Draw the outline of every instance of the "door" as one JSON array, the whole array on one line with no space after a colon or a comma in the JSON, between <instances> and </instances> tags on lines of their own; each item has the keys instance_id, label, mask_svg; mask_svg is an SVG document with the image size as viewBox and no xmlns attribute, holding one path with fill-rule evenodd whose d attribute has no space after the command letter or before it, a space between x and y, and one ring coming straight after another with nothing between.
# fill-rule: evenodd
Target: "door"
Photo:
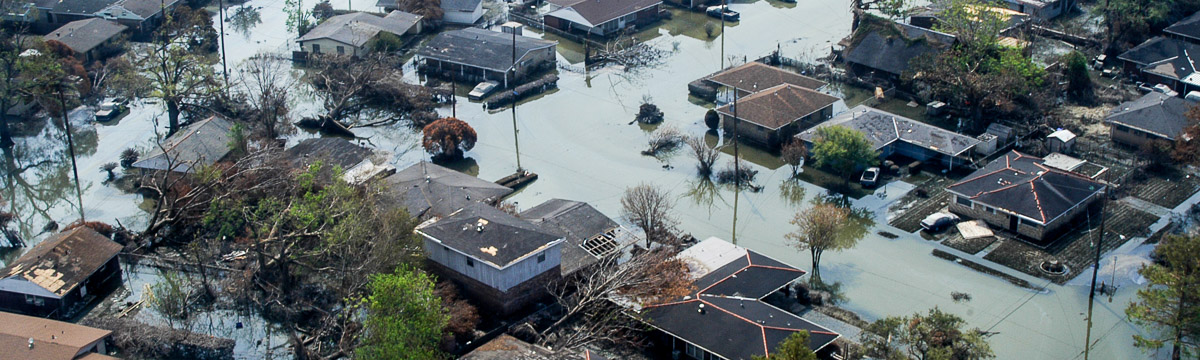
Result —
<instances>
[{"instance_id":1,"label":"door","mask_svg":"<svg viewBox=\"0 0 1200 360\"><path fill-rule=\"evenodd\" d=\"M1019 221L1018 217L1015 215L1011 215L1010 213L1009 220L1009 230L1015 232L1017 231L1017 229Z\"/></svg>"}]
</instances>

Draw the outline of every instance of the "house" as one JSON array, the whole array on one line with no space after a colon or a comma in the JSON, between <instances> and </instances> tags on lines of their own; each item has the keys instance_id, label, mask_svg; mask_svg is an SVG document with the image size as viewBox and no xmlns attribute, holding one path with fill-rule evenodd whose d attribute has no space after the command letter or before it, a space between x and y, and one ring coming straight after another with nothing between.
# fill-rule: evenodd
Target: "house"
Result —
<instances>
[{"instance_id":1,"label":"house","mask_svg":"<svg viewBox=\"0 0 1200 360\"><path fill-rule=\"evenodd\" d=\"M75 52L75 57L86 63L104 58L120 51L118 43L119 35L129 27L106 20L97 18L86 19L74 21L62 26L43 37L43 41L59 41Z\"/></svg>"},{"instance_id":2,"label":"house","mask_svg":"<svg viewBox=\"0 0 1200 360\"><path fill-rule=\"evenodd\" d=\"M475 28L467 28L458 30L447 31L437 35L418 51L418 63L422 64L422 70L446 77L474 81L497 80L506 88L516 85L534 73L554 68L556 60L556 42L512 34L508 34Z\"/></svg>"},{"instance_id":3,"label":"house","mask_svg":"<svg viewBox=\"0 0 1200 360\"><path fill-rule=\"evenodd\" d=\"M1009 9L1032 15L1037 18L1043 20L1050 20L1070 12L1074 7L1075 0L1004 0Z\"/></svg>"},{"instance_id":4,"label":"house","mask_svg":"<svg viewBox=\"0 0 1200 360\"><path fill-rule=\"evenodd\" d=\"M56 28L73 21L82 20L95 17L97 13L121 1L122 0L35 0L31 2L36 9L37 16L34 22L35 26L50 29Z\"/></svg>"},{"instance_id":5,"label":"house","mask_svg":"<svg viewBox=\"0 0 1200 360\"><path fill-rule=\"evenodd\" d=\"M1106 117L1105 122L1110 128L1111 137L1114 142L1135 147L1139 147L1152 140L1175 141L1180 135L1189 122L1186 114L1196 106L1195 102L1156 92L1151 92L1138 99L1120 104Z\"/></svg>"},{"instance_id":6,"label":"house","mask_svg":"<svg viewBox=\"0 0 1200 360\"><path fill-rule=\"evenodd\" d=\"M109 290L120 283L121 271L117 258L122 246L88 227L82 226L50 236L0 271L0 309L40 317L69 318L99 294Z\"/></svg>"},{"instance_id":7,"label":"house","mask_svg":"<svg viewBox=\"0 0 1200 360\"><path fill-rule=\"evenodd\" d=\"M477 22L483 16L484 12L482 5L482 0L440 0L440 7L443 11L443 16L441 21L451 24L464 25L471 25ZM376 6L386 11L400 10L398 0L378 0Z\"/></svg>"},{"instance_id":8,"label":"house","mask_svg":"<svg viewBox=\"0 0 1200 360\"><path fill-rule=\"evenodd\" d=\"M659 20L662 0L549 0L551 10L542 17L546 26L567 32L577 32L604 37L615 35L628 28L636 28L644 26Z\"/></svg>"},{"instance_id":9,"label":"house","mask_svg":"<svg viewBox=\"0 0 1200 360\"><path fill-rule=\"evenodd\" d=\"M397 206L403 207L413 218L428 218L445 216L476 202L492 205L499 203L504 197L512 193L513 189L431 163L422 162L408 167L384 179L387 194Z\"/></svg>"},{"instance_id":10,"label":"house","mask_svg":"<svg viewBox=\"0 0 1200 360\"><path fill-rule=\"evenodd\" d=\"M840 102L839 98L803 87L790 84L781 84L758 92L716 109L721 116L723 126L726 133L731 133L736 122L739 137L771 148L777 148L801 131L832 117L835 103Z\"/></svg>"},{"instance_id":11,"label":"house","mask_svg":"<svg viewBox=\"0 0 1200 360\"><path fill-rule=\"evenodd\" d=\"M956 38L952 35L906 24L897 23L868 16L852 36L849 44L844 52L844 58L854 73L863 74L871 73L888 78L897 78L910 69L913 60L921 58L934 58L954 44Z\"/></svg>"},{"instance_id":12,"label":"house","mask_svg":"<svg viewBox=\"0 0 1200 360\"><path fill-rule=\"evenodd\" d=\"M899 155L921 161L937 161L952 169L956 163L961 165L970 163L970 150L980 143L979 139L956 133L928 124L863 105L859 105L849 111L843 112L831 119L795 136L810 146L816 141L818 128L832 126L843 126L861 132L874 146L882 158Z\"/></svg>"},{"instance_id":13,"label":"house","mask_svg":"<svg viewBox=\"0 0 1200 360\"><path fill-rule=\"evenodd\" d=\"M528 221L516 217L487 204L473 202L445 217L421 224L415 231L424 238L424 249L432 269L444 278L454 281L465 292L481 304L483 308L503 314L510 314L547 296L547 285L561 278L560 268L564 236L552 233Z\"/></svg>"},{"instance_id":14,"label":"house","mask_svg":"<svg viewBox=\"0 0 1200 360\"><path fill-rule=\"evenodd\" d=\"M583 202L560 199L551 199L521 213L517 216L538 225L548 232L558 235L567 241L562 247L562 263L561 274L565 277L597 262L603 257L615 254L637 242L637 238L628 230L588 204Z\"/></svg>"},{"instance_id":15,"label":"house","mask_svg":"<svg viewBox=\"0 0 1200 360\"><path fill-rule=\"evenodd\" d=\"M1200 75L1197 71L1191 54L1200 54L1200 44L1186 41L1177 38L1159 37L1150 39L1118 56L1118 60L1122 62L1124 71L1135 79L1145 82L1151 86L1158 84L1164 84L1180 94L1200 90Z\"/></svg>"},{"instance_id":16,"label":"house","mask_svg":"<svg viewBox=\"0 0 1200 360\"><path fill-rule=\"evenodd\" d=\"M166 170L185 173L190 172L193 168L211 165L224 159L230 152L231 132L234 125L221 117L213 116L207 119L185 126L157 146L147 155L133 164L133 167L148 170Z\"/></svg>"},{"instance_id":17,"label":"house","mask_svg":"<svg viewBox=\"0 0 1200 360\"><path fill-rule=\"evenodd\" d=\"M59 321L4 312L0 312L0 334L0 353L5 354L3 358L22 359L89 360L99 360L118 359L107 355L107 343L111 338L112 331Z\"/></svg>"},{"instance_id":18,"label":"house","mask_svg":"<svg viewBox=\"0 0 1200 360\"><path fill-rule=\"evenodd\" d=\"M676 301L643 307L638 311L641 319L657 331L665 344L687 358L699 360L718 359L739 360L770 356L780 343L794 332L809 331L809 347L821 357L837 351L833 342L839 338L839 334L765 302L764 298L783 289L802 276L805 272L759 253L716 238L709 238L681 252L676 256L688 264L697 292Z\"/></svg>"},{"instance_id":19,"label":"house","mask_svg":"<svg viewBox=\"0 0 1200 360\"><path fill-rule=\"evenodd\" d=\"M1169 26L1163 30L1165 36L1178 39L1195 44L1200 44L1200 11Z\"/></svg>"},{"instance_id":20,"label":"house","mask_svg":"<svg viewBox=\"0 0 1200 360\"><path fill-rule=\"evenodd\" d=\"M333 54L357 56L371 52L370 42L377 39L382 32L398 37L417 34L422 30L421 21L421 16L399 11L392 11L383 17L363 12L357 12L334 16L329 18L306 33L297 40L303 51L315 54L329 53Z\"/></svg>"},{"instance_id":21,"label":"house","mask_svg":"<svg viewBox=\"0 0 1200 360\"><path fill-rule=\"evenodd\" d=\"M1043 159L1012 151L995 160L956 183L945 189L954 197L949 206L951 212L970 218L983 220L994 227L1004 229L1041 242L1048 242L1076 225L1075 218L1086 211L1101 195L1105 185L1086 176L1045 165Z\"/></svg>"},{"instance_id":22,"label":"house","mask_svg":"<svg viewBox=\"0 0 1200 360\"><path fill-rule=\"evenodd\" d=\"M704 79L707 84L716 90L715 101L720 104L724 104L732 102L735 95L739 97L746 97L758 91L767 89L784 84L789 84L813 90L819 90L826 86L826 82L758 62L750 62L743 65L724 70L709 76Z\"/></svg>"},{"instance_id":23,"label":"house","mask_svg":"<svg viewBox=\"0 0 1200 360\"><path fill-rule=\"evenodd\" d=\"M305 139L285 151L285 159L291 162L293 168L302 170L308 168L319 161L324 166L331 168L337 168L343 170L343 179L348 183L358 185L371 180L383 178L396 172L395 167L387 164L385 159L370 149L353 143L343 138L329 137Z\"/></svg>"},{"instance_id":24,"label":"house","mask_svg":"<svg viewBox=\"0 0 1200 360\"><path fill-rule=\"evenodd\" d=\"M132 29L135 35L144 38L152 33L165 19L164 12L170 12L184 2L181 0L119 0L96 12L94 16L120 23ZM108 0L102 0L98 2L105 2Z\"/></svg>"},{"instance_id":25,"label":"house","mask_svg":"<svg viewBox=\"0 0 1200 360\"><path fill-rule=\"evenodd\" d=\"M544 347L528 343L507 334L502 334L457 359L462 360L605 360L608 359L586 348L579 350L560 350L556 352Z\"/></svg>"}]
</instances>

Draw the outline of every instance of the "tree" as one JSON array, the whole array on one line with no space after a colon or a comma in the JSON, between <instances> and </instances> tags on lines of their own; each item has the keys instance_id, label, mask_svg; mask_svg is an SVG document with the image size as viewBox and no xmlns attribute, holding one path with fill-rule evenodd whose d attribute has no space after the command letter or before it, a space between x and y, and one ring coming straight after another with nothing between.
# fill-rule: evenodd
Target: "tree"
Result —
<instances>
[{"instance_id":1,"label":"tree","mask_svg":"<svg viewBox=\"0 0 1200 360\"><path fill-rule=\"evenodd\" d=\"M832 204L822 203L798 212L790 222L798 228L785 236L798 250L809 250L813 266L813 281L820 281L820 263L822 254L828 250L838 251L854 247L860 237L842 235L851 223L849 217L849 210Z\"/></svg>"},{"instance_id":2,"label":"tree","mask_svg":"<svg viewBox=\"0 0 1200 360\"><path fill-rule=\"evenodd\" d=\"M7 114L10 109L22 101L29 101L29 93L39 80L38 74L44 72L46 67L53 66L53 60L48 56L20 56L23 52L32 47L30 41L33 37L19 35L8 27L0 27L0 114ZM9 149L14 145L8 116L0 116L0 148Z\"/></svg>"},{"instance_id":3,"label":"tree","mask_svg":"<svg viewBox=\"0 0 1200 360\"><path fill-rule=\"evenodd\" d=\"M397 0L397 6L399 10L421 16L425 19L434 20L441 20L444 15L444 11L439 4L441 4L440 0Z\"/></svg>"},{"instance_id":4,"label":"tree","mask_svg":"<svg viewBox=\"0 0 1200 360\"><path fill-rule=\"evenodd\" d=\"M1147 351L1153 351L1167 345L1171 346L1171 359L1194 358L1200 353L1200 304L1200 242L1200 237L1170 235L1153 252L1158 261L1144 266L1138 273L1149 281L1151 285L1137 291L1137 301L1130 304L1125 312L1134 323L1152 328L1148 335L1134 335L1134 345Z\"/></svg>"},{"instance_id":5,"label":"tree","mask_svg":"<svg viewBox=\"0 0 1200 360\"><path fill-rule=\"evenodd\" d=\"M1100 11L1104 14L1105 24L1107 28L1106 34L1108 42L1108 48L1111 53L1117 53L1123 50L1125 44L1132 44L1145 39L1155 26L1166 21L1172 11L1174 1L1150 0L1108 0L1100 4Z\"/></svg>"},{"instance_id":6,"label":"tree","mask_svg":"<svg viewBox=\"0 0 1200 360\"><path fill-rule=\"evenodd\" d=\"M904 17L907 13L910 6L908 0L852 0L851 5L851 9L853 13L852 25L851 32L857 30L865 13L870 10L876 10L892 19Z\"/></svg>"},{"instance_id":7,"label":"tree","mask_svg":"<svg viewBox=\"0 0 1200 360\"><path fill-rule=\"evenodd\" d=\"M1172 153L1172 158L1177 162L1184 164L1196 164L1200 159L1200 142L1189 140L1200 138L1200 107L1192 107L1186 114L1187 120L1187 124L1184 128L1181 135L1177 136Z\"/></svg>"},{"instance_id":8,"label":"tree","mask_svg":"<svg viewBox=\"0 0 1200 360\"><path fill-rule=\"evenodd\" d=\"M684 140L691 150L698 163L697 168L699 175L706 178L713 173L713 168L720 154L720 146L714 147L708 146L703 136L690 136Z\"/></svg>"},{"instance_id":9,"label":"tree","mask_svg":"<svg viewBox=\"0 0 1200 360\"><path fill-rule=\"evenodd\" d=\"M304 0L285 0L284 6L284 10L288 17L286 21L286 25L289 31L295 31L298 36L302 36L310 30L315 25L314 23L312 11L305 8Z\"/></svg>"},{"instance_id":10,"label":"tree","mask_svg":"<svg viewBox=\"0 0 1200 360\"><path fill-rule=\"evenodd\" d=\"M274 139L281 135L290 133L294 130L288 117L289 109L288 103L289 91L296 83L286 70L291 66L271 55L266 53L260 53L245 61L241 75L240 84L251 108L250 113L244 116L253 126L258 136L269 139Z\"/></svg>"},{"instance_id":11,"label":"tree","mask_svg":"<svg viewBox=\"0 0 1200 360\"><path fill-rule=\"evenodd\" d=\"M647 139L648 149L641 152L643 155L656 156L662 151L674 149L677 145L685 139L679 130L672 126L668 126L664 125L652 132Z\"/></svg>"},{"instance_id":12,"label":"tree","mask_svg":"<svg viewBox=\"0 0 1200 360\"><path fill-rule=\"evenodd\" d=\"M313 8L311 12L312 16L319 22L323 21L335 15L335 11L329 0L322 0L316 4Z\"/></svg>"},{"instance_id":13,"label":"tree","mask_svg":"<svg viewBox=\"0 0 1200 360\"><path fill-rule=\"evenodd\" d=\"M314 54L310 56L305 78L315 89L314 94L321 99L326 112L315 119L303 119L298 125L318 128L347 136L353 136L351 129L356 127L373 126L393 123L405 119L404 115L433 110L436 105L433 94L426 86L404 83L399 57L384 53L373 53L363 56L355 57L333 54ZM363 112L374 112L362 117L372 119L368 123L342 122L345 118L358 116ZM415 116L407 118L412 121Z\"/></svg>"},{"instance_id":14,"label":"tree","mask_svg":"<svg viewBox=\"0 0 1200 360\"><path fill-rule=\"evenodd\" d=\"M423 148L436 159L454 160L462 158L464 152L472 149L477 141L477 133L468 123L451 117L436 120L423 128Z\"/></svg>"},{"instance_id":15,"label":"tree","mask_svg":"<svg viewBox=\"0 0 1200 360\"><path fill-rule=\"evenodd\" d=\"M127 169L132 167L133 163L138 162L139 154L137 150L132 148L127 148L121 152L119 156L120 160L120 164L122 167Z\"/></svg>"},{"instance_id":16,"label":"tree","mask_svg":"<svg viewBox=\"0 0 1200 360\"><path fill-rule=\"evenodd\" d=\"M809 339L810 335L808 331L799 331L793 333L778 345L774 352L765 357L755 356L752 358L758 360L818 360L817 356L812 350L809 345Z\"/></svg>"},{"instance_id":17,"label":"tree","mask_svg":"<svg viewBox=\"0 0 1200 360\"><path fill-rule=\"evenodd\" d=\"M831 169L843 178L844 182L848 182L851 175L858 169L877 161L879 154L874 148L872 144L861 132L840 125L822 127L817 130L811 153L817 167L826 167Z\"/></svg>"},{"instance_id":18,"label":"tree","mask_svg":"<svg viewBox=\"0 0 1200 360\"><path fill-rule=\"evenodd\" d=\"M429 276L417 270L402 267L390 274L377 274L372 276L369 285L370 295L366 298L367 314L364 322L365 332L361 346L356 349L356 357L362 359L438 359L442 357L437 347L449 319L440 299L434 295L434 282Z\"/></svg>"},{"instance_id":19,"label":"tree","mask_svg":"<svg viewBox=\"0 0 1200 360\"><path fill-rule=\"evenodd\" d=\"M943 312L935 307L925 315L917 313L909 317L900 317L890 316L873 322L864 329L860 339L867 356L872 358L894 360L918 359L959 360L989 359L994 357L989 345L983 337L983 332L977 328L968 330L963 329L967 322L955 315Z\"/></svg>"},{"instance_id":20,"label":"tree","mask_svg":"<svg viewBox=\"0 0 1200 360\"><path fill-rule=\"evenodd\" d=\"M1083 54L1077 51L1073 51L1064 56L1063 61L1066 66L1066 75L1068 82L1068 92L1078 100L1082 100L1087 101L1091 100L1093 86L1088 69L1087 60Z\"/></svg>"},{"instance_id":21,"label":"tree","mask_svg":"<svg viewBox=\"0 0 1200 360\"><path fill-rule=\"evenodd\" d=\"M781 150L781 157L783 161L791 167L792 177L794 177L798 174L800 166L804 163L805 159L808 155L808 148L801 140L793 140L786 143Z\"/></svg>"},{"instance_id":22,"label":"tree","mask_svg":"<svg viewBox=\"0 0 1200 360\"><path fill-rule=\"evenodd\" d=\"M711 109L706 112L704 119L705 125L711 130L715 130L718 128L720 121L720 115L714 110Z\"/></svg>"},{"instance_id":23,"label":"tree","mask_svg":"<svg viewBox=\"0 0 1200 360\"><path fill-rule=\"evenodd\" d=\"M168 16L165 24L156 32L156 36L166 39L172 38L150 46L142 47L134 56L134 63L139 64L144 81L134 82L138 87L123 90L131 97L140 97L144 91L151 97L160 99L167 106L168 120L168 137L178 131L180 124L180 116L185 107L193 105L198 101L202 101L220 92L220 88L214 69L211 65L215 63L215 59L192 51L187 45L187 40L193 36L189 32L171 33L173 17Z\"/></svg>"},{"instance_id":24,"label":"tree","mask_svg":"<svg viewBox=\"0 0 1200 360\"><path fill-rule=\"evenodd\" d=\"M652 103L652 98L648 95L643 96L641 105L639 107L639 111L635 118L636 121L643 124L656 124L661 123L664 119L664 114L657 106Z\"/></svg>"},{"instance_id":25,"label":"tree","mask_svg":"<svg viewBox=\"0 0 1200 360\"><path fill-rule=\"evenodd\" d=\"M621 217L642 229L646 237L646 247L649 248L653 242L665 243L669 241L671 234L678 222L671 214L675 202L669 196L667 192L653 185L646 183L641 183L636 186L627 188L621 200L622 208Z\"/></svg>"}]
</instances>

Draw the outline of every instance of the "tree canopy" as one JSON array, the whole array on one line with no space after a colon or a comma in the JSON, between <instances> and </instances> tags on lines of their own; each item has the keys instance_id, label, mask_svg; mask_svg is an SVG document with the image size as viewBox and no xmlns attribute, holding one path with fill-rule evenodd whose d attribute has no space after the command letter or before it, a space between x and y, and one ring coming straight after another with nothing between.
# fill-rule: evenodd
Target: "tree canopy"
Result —
<instances>
[{"instance_id":1,"label":"tree canopy","mask_svg":"<svg viewBox=\"0 0 1200 360\"><path fill-rule=\"evenodd\" d=\"M464 152L473 148L477 140L477 135L474 129L467 123L456 118L448 117L434 121L423 128L423 148L436 159L452 160L462 158Z\"/></svg>"},{"instance_id":2,"label":"tree canopy","mask_svg":"<svg viewBox=\"0 0 1200 360\"><path fill-rule=\"evenodd\" d=\"M839 125L818 128L811 154L815 161L816 166L830 168L846 179L856 170L877 161L879 154L874 148L872 143L861 132Z\"/></svg>"},{"instance_id":3,"label":"tree canopy","mask_svg":"<svg viewBox=\"0 0 1200 360\"><path fill-rule=\"evenodd\" d=\"M1138 272L1151 283L1137 292L1137 301L1129 304L1126 313L1134 323L1151 328L1147 335L1134 335L1134 345L1147 351L1155 351L1165 346L1171 346L1171 359L1193 358L1200 354L1200 324L1200 236L1171 236L1165 238L1154 251L1157 262L1145 266Z\"/></svg>"},{"instance_id":4,"label":"tree canopy","mask_svg":"<svg viewBox=\"0 0 1200 360\"><path fill-rule=\"evenodd\" d=\"M955 315L944 312L935 307L926 314L916 313L911 316L899 317L891 316L875 321L867 326L861 336L860 342L863 346L867 356L878 359L897 360L917 359L960 360L989 359L995 357L979 329L962 329L966 324L964 320Z\"/></svg>"},{"instance_id":5,"label":"tree canopy","mask_svg":"<svg viewBox=\"0 0 1200 360\"><path fill-rule=\"evenodd\" d=\"M802 251L807 249L810 253L813 267L813 274L812 279L819 281L820 273L819 267L822 254L827 250L838 251L854 247L862 236L844 236L845 229L851 225L849 210L829 203L821 203L797 213L790 223L796 226L796 230L785 235L791 245Z\"/></svg>"},{"instance_id":6,"label":"tree canopy","mask_svg":"<svg viewBox=\"0 0 1200 360\"><path fill-rule=\"evenodd\" d=\"M775 350L766 357L754 356L753 360L818 360L817 356L811 349L809 345L809 340L810 334L806 330L793 333L780 343Z\"/></svg>"},{"instance_id":7,"label":"tree canopy","mask_svg":"<svg viewBox=\"0 0 1200 360\"><path fill-rule=\"evenodd\" d=\"M357 359L437 359L443 357L438 348L443 332L449 321L446 309L442 308L442 300L434 294L435 284L429 276L417 270L401 267L395 273L372 275L368 287L371 294L366 298L367 314L364 322L365 332L361 346L356 349Z\"/></svg>"}]
</instances>

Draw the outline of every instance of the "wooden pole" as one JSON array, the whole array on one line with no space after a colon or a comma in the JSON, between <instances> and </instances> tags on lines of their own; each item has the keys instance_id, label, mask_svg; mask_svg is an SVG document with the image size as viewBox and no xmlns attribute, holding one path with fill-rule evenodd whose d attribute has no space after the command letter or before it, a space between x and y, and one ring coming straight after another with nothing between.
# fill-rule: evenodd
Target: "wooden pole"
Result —
<instances>
[{"instance_id":1,"label":"wooden pole","mask_svg":"<svg viewBox=\"0 0 1200 360\"><path fill-rule=\"evenodd\" d=\"M73 139L71 123L67 113L63 91L64 84L60 82L58 85L58 99L60 103L60 109L67 137L67 143L74 177L81 222L86 220L83 203L82 200L82 192L78 173L76 157L73 144Z\"/></svg>"},{"instance_id":2,"label":"wooden pole","mask_svg":"<svg viewBox=\"0 0 1200 360\"><path fill-rule=\"evenodd\" d=\"M740 167L740 160L738 138L738 107L737 103L739 98L739 90L734 86L734 104L732 108L733 112L733 122L732 127L734 151L734 174L735 192L734 209L732 229L732 242L735 246L737 242L736 228L740 191L740 182L741 178Z\"/></svg>"},{"instance_id":3,"label":"wooden pole","mask_svg":"<svg viewBox=\"0 0 1200 360\"><path fill-rule=\"evenodd\" d=\"M725 27L724 12L727 8L726 0L722 0L722 5L721 12L719 17L721 21L721 60L720 62L721 66L720 70L725 70L725 65L724 61L725 59L725 33L724 35Z\"/></svg>"},{"instance_id":4,"label":"wooden pole","mask_svg":"<svg viewBox=\"0 0 1200 360\"><path fill-rule=\"evenodd\" d=\"M1085 339L1084 360L1089 359L1091 345L1090 338L1093 322L1093 310L1095 301L1096 283L1101 256L1104 231L1106 215L1105 212L1112 184L1108 182L1109 176L1106 172L1105 181L1106 186L1101 204L1099 231L1095 245L1096 249L1092 276L1089 297L1087 317L1087 325Z\"/></svg>"},{"instance_id":5,"label":"wooden pole","mask_svg":"<svg viewBox=\"0 0 1200 360\"><path fill-rule=\"evenodd\" d=\"M523 170L520 161L519 143L516 110L518 100L517 96L519 95L515 90L515 85L512 90L513 96L513 101L511 111L512 115L514 142L516 156L517 172L521 172ZM512 31L512 38L513 42L512 47L512 66L510 69L513 73L515 78L515 67L517 58L516 55L517 52L516 47L516 32Z\"/></svg>"}]
</instances>

